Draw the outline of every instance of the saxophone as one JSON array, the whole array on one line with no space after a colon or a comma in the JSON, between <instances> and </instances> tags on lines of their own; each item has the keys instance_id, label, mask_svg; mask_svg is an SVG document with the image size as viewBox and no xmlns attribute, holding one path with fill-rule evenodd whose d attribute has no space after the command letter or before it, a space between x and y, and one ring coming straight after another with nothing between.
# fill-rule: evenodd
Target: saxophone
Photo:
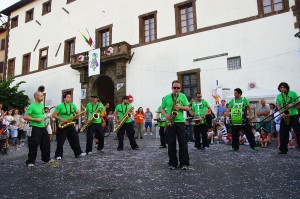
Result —
<instances>
[{"instance_id":1,"label":"saxophone","mask_svg":"<svg viewBox=\"0 0 300 199\"><path fill-rule=\"evenodd\" d=\"M87 121L85 125L81 128L80 132L82 132L86 131L91 124L92 124L95 119L99 119L100 117L101 112L100 111L101 106L99 106L92 115L90 119L88 120Z\"/></svg>"},{"instance_id":2,"label":"saxophone","mask_svg":"<svg viewBox=\"0 0 300 199\"><path fill-rule=\"evenodd\" d=\"M72 121L76 119L75 118L81 115L85 112L86 112L86 110L84 107L84 111L81 112L77 114L63 122L59 123L58 127L62 129L69 126L74 125L75 125L75 121Z\"/></svg>"},{"instance_id":3,"label":"saxophone","mask_svg":"<svg viewBox=\"0 0 300 199\"><path fill-rule=\"evenodd\" d=\"M132 114L133 109L134 111L134 107L130 107L119 121L119 122L115 127L113 131L113 132L117 132L122 126L128 118L131 118Z\"/></svg>"},{"instance_id":4,"label":"saxophone","mask_svg":"<svg viewBox=\"0 0 300 199\"><path fill-rule=\"evenodd\" d=\"M178 114L177 110L175 108L177 103L176 101L178 96L177 93L174 99L173 98L173 103L170 114L170 119L168 124L169 126L173 126L175 121L175 119Z\"/></svg>"},{"instance_id":5,"label":"saxophone","mask_svg":"<svg viewBox=\"0 0 300 199\"><path fill-rule=\"evenodd\" d=\"M288 109L284 110L283 112L285 115L283 118L285 122L286 125L290 125L290 119L289 114L290 116L290 110ZM283 107L286 107L287 105L286 101L284 97L284 94L282 94L283 102Z\"/></svg>"}]
</instances>

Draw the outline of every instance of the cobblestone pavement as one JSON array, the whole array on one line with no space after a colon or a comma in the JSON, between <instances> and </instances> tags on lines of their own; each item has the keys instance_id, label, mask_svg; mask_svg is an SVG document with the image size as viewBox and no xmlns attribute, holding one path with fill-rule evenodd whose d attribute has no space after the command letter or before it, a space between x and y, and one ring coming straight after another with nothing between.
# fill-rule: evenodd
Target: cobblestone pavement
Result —
<instances>
[{"instance_id":1,"label":"cobblestone pavement","mask_svg":"<svg viewBox=\"0 0 300 199\"><path fill-rule=\"evenodd\" d=\"M215 144L205 151L193 149L193 143L189 143L189 151L191 167L187 170L169 170L167 164L168 160L167 149L159 149L159 140L154 136L146 136L142 139L137 140L141 150L131 150L128 139L124 143L124 151L117 151L117 142L112 134L105 139L104 152L99 152L94 147L92 155L81 158L75 159L67 140L64 147L64 157L61 161L45 165L40 162L40 152L34 168L27 168L25 164L28 150L26 146L10 151L10 155L0 155L1 178L0 183L0 198L7 198L92 198L123 198L127 199L140 198L158 198L162 199L169 198L299 198L300 190L300 153L298 149L291 149L287 155L278 155L274 141L268 149L262 149L258 152L252 151L249 146L241 146L240 151L236 153L229 152L229 146L222 144ZM85 149L85 134L80 134L81 145L83 150ZM55 142L52 142L51 155L54 156Z\"/></svg>"}]
</instances>

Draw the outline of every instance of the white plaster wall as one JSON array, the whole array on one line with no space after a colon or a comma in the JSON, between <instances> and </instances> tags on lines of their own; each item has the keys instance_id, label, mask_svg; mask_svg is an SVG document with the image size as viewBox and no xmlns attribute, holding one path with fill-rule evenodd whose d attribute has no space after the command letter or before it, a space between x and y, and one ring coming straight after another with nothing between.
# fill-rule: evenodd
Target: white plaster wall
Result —
<instances>
[{"instance_id":1,"label":"white plaster wall","mask_svg":"<svg viewBox=\"0 0 300 199\"><path fill-rule=\"evenodd\" d=\"M201 90L204 97L212 104L214 103L211 93L216 86L216 79L222 87L231 88L230 92L224 92L225 96L232 95L234 88L240 87L243 91L248 90L248 82L256 82L258 87L276 90L279 83L282 81L288 82L293 90L300 94L299 83L300 65L299 40L293 36L295 31L292 26L294 24L286 22L294 20L290 13L280 15L211 31L204 32L151 45L134 49L135 54L131 62L127 68L127 80L128 92L135 97L134 106L150 106L152 110L157 108L163 96L171 92L171 81L177 78L177 72L199 68L201 69ZM241 56L242 65L242 69L230 71L227 70L227 57ZM193 62L193 59L219 54L228 52L228 56L220 57L197 62Z\"/></svg>"},{"instance_id":2,"label":"white plaster wall","mask_svg":"<svg viewBox=\"0 0 300 199\"><path fill-rule=\"evenodd\" d=\"M57 105L62 102L61 95L62 97L62 90L69 89L73 89L73 102L79 109L82 101L80 100L81 94L81 85L79 82L79 72L75 70L71 69L69 65L66 66L55 68L51 70L47 70L29 75L16 78L15 83L22 81L26 82L25 84L21 84L20 90L25 90L25 94L29 96L31 102L35 101L33 95L37 90L40 85L45 86L46 100L46 106L52 107Z\"/></svg>"}]
</instances>

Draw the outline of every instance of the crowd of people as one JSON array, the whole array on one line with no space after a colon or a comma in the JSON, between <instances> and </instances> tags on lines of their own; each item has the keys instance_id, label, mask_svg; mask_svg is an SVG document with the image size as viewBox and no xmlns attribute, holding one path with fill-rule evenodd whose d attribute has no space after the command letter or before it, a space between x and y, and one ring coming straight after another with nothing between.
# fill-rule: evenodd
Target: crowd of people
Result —
<instances>
[{"instance_id":1,"label":"crowd of people","mask_svg":"<svg viewBox=\"0 0 300 199\"><path fill-rule=\"evenodd\" d=\"M84 111L80 112L72 100L70 94L64 95L62 103L56 106L52 115L49 108L43 105L44 94L38 90L34 95L35 102L24 108L22 112L11 107L4 111L0 102L0 131L1 149L3 153L7 153L7 149L11 147L19 148L21 143L27 138L29 151L26 163L28 167L34 166L37 154L38 145L40 146L42 159L44 163L54 162L50 157L50 143L53 131L50 124L55 120L57 122L55 159L59 162L63 157L64 141L68 140L75 157L79 158L93 153L93 146L96 138L96 147L98 151L103 151L104 145L104 131L115 131L118 142L117 151L124 151L124 136L127 136L132 150L140 149L135 139L143 139L147 135L153 135L153 120L157 121L160 138L160 148L168 148L169 162L169 169L174 169L178 166L184 171L190 166L187 141L194 142L194 149L207 150L210 145L223 143L231 146L230 151L235 152L239 150L240 145L250 146L251 150L258 151L258 147L267 148L273 140L277 140L279 154L286 154L288 150L299 146L300 139L299 112L299 97L294 91L290 91L288 83L282 82L278 87L279 94L276 99L276 105L272 103L268 104L264 98L260 100L261 107L255 111L251 108L249 100L242 96L242 90L238 88L234 89L234 98L227 103L223 98L214 113L208 101L204 99L200 92L195 93L195 98L187 99L181 91L181 83L176 79L172 84L172 93L163 97L162 102L157 109L155 118L148 107L144 113L142 106L135 111L129 101L128 96L124 96L121 103L117 105L114 111L108 109L110 103L100 103L98 94L93 94ZM80 145L78 131L86 131L86 147L83 151ZM84 122L82 129L76 129L75 119L82 116ZM179 160L177 156L176 141L179 146ZM253 120L254 114L260 119L258 123Z\"/></svg>"}]
</instances>

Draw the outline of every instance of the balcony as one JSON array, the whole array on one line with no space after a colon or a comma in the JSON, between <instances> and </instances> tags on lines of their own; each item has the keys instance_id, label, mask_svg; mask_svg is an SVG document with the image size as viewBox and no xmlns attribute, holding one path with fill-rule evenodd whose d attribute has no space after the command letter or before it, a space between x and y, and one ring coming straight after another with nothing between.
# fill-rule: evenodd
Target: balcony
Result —
<instances>
[{"instance_id":1,"label":"balcony","mask_svg":"<svg viewBox=\"0 0 300 199\"><path fill-rule=\"evenodd\" d=\"M119 60L123 60L127 61L131 59L131 46L126 42L121 42L119 43L113 44L110 46L102 48L100 48L101 52L100 62L105 65L107 63L114 62L118 62ZM74 69L78 70L88 64L88 51L76 54L71 57L71 67Z\"/></svg>"}]
</instances>

